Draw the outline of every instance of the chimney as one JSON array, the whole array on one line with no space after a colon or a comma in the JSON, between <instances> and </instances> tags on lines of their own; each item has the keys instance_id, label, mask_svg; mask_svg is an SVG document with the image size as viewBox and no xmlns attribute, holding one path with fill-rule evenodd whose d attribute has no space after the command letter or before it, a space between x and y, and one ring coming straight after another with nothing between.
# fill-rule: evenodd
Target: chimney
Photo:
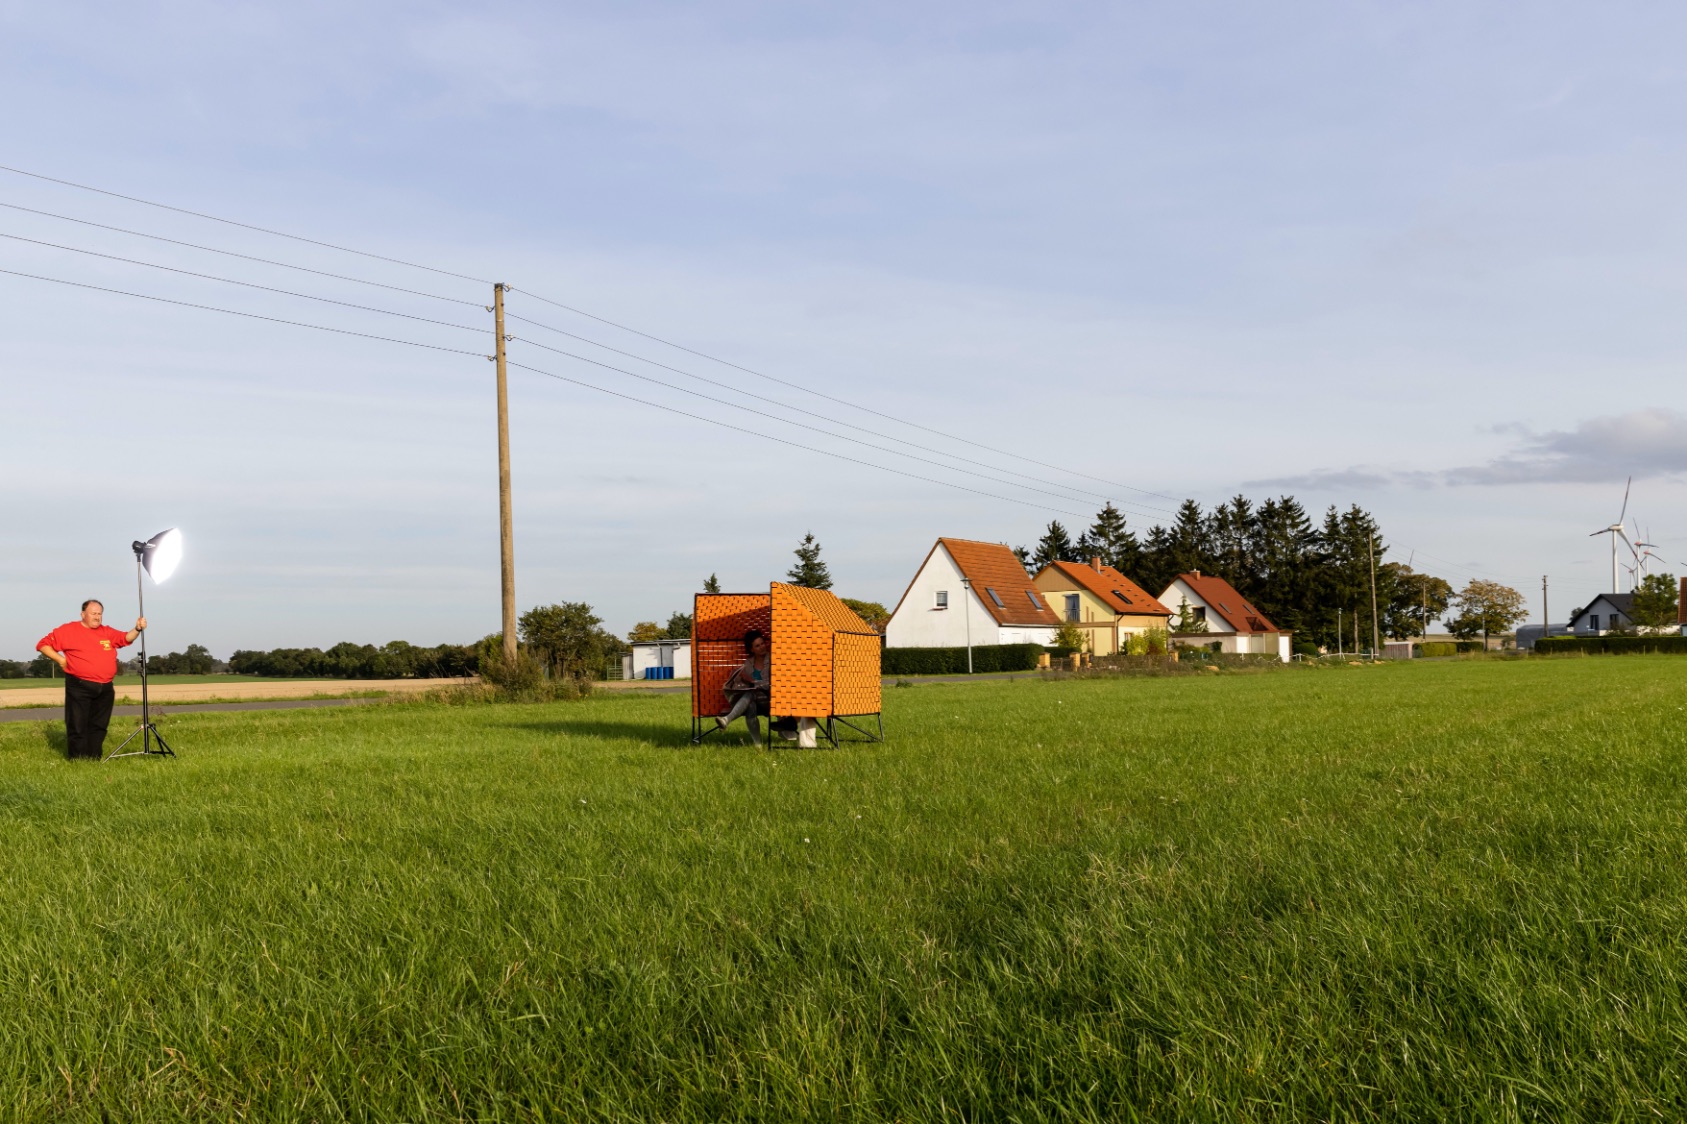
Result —
<instances>
[{"instance_id":1,"label":"chimney","mask_svg":"<svg viewBox=\"0 0 1687 1124\"><path fill-rule=\"evenodd\" d=\"M1091 565L1095 571L1100 572L1102 568L1101 559L1097 556L1092 556Z\"/></svg>"},{"instance_id":2,"label":"chimney","mask_svg":"<svg viewBox=\"0 0 1687 1124\"><path fill-rule=\"evenodd\" d=\"M1201 572L1197 569L1192 571L1193 577L1197 579L1197 580L1201 578Z\"/></svg>"}]
</instances>

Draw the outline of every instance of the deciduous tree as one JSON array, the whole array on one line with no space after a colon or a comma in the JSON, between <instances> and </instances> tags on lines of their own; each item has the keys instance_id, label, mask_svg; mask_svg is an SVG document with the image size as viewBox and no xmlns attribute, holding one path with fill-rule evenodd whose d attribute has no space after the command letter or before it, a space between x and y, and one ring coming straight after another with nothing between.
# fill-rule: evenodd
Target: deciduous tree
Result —
<instances>
[{"instance_id":1,"label":"deciduous tree","mask_svg":"<svg viewBox=\"0 0 1687 1124\"><path fill-rule=\"evenodd\" d=\"M1516 590L1496 582L1473 578L1452 601L1459 615L1448 623L1451 630L1459 638L1472 638L1480 632L1485 646L1491 634L1504 632L1528 617L1524 596Z\"/></svg>"},{"instance_id":2,"label":"deciduous tree","mask_svg":"<svg viewBox=\"0 0 1687 1124\"><path fill-rule=\"evenodd\" d=\"M1645 576L1634 592L1630 614L1637 628L1652 632L1673 631L1678 624L1678 593L1675 581L1671 575L1655 574Z\"/></svg>"}]
</instances>

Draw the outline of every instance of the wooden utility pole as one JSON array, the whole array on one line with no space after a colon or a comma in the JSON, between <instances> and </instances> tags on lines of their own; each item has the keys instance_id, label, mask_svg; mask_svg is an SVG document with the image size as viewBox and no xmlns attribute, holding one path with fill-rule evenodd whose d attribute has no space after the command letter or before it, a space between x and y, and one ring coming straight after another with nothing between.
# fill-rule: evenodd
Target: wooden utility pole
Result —
<instances>
[{"instance_id":1,"label":"wooden utility pole","mask_svg":"<svg viewBox=\"0 0 1687 1124\"><path fill-rule=\"evenodd\" d=\"M1376 584L1376 575L1374 551L1374 535L1368 535L1368 552L1370 567L1370 581L1371 603L1373 623L1373 636L1372 659L1377 658L1380 653L1380 628L1379 623Z\"/></svg>"},{"instance_id":2,"label":"wooden utility pole","mask_svg":"<svg viewBox=\"0 0 1687 1124\"><path fill-rule=\"evenodd\" d=\"M517 637L513 543L513 518L511 498L511 475L507 389L506 346L504 307L505 283L495 283L494 288L495 344L500 520L502 624L503 655L506 666L514 665L517 657Z\"/></svg>"},{"instance_id":3,"label":"wooden utility pole","mask_svg":"<svg viewBox=\"0 0 1687 1124\"><path fill-rule=\"evenodd\" d=\"M1550 634L1550 620L1548 596L1548 575L1543 575L1542 582L1543 612L1543 628L1542 639L1548 638Z\"/></svg>"}]
</instances>

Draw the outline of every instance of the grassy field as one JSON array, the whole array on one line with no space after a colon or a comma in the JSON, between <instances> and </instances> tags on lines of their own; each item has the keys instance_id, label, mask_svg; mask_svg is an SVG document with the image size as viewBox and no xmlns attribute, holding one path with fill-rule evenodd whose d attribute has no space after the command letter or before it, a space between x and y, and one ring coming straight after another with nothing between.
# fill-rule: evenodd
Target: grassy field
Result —
<instances>
[{"instance_id":1,"label":"grassy field","mask_svg":"<svg viewBox=\"0 0 1687 1124\"><path fill-rule=\"evenodd\" d=\"M1110 681L1023 681L887 690L890 745L768 754L729 742L689 748L684 697L603 697L550 707L422 705L169 718L180 760L66 764L50 724L0 726L0 1104L13 1119L1006 1120L1637 1120L1687 1117L1687 659L1636 656L1532 661L1463 661Z\"/></svg>"}]
</instances>

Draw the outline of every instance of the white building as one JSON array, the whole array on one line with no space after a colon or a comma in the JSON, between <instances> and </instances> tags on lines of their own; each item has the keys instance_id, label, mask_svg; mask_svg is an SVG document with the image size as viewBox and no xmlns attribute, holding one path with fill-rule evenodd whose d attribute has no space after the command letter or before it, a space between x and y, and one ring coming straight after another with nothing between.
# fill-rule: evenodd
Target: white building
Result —
<instances>
[{"instance_id":1,"label":"white building","mask_svg":"<svg viewBox=\"0 0 1687 1124\"><path fill-rule=\"evenodd\" d=\"M636 642L630 645L630 651L622 657L623 679L691 679L691 643L689 639L663 639L655 641ZM650 673L652 668L658 669L655 675Z\"/></svg>"},{"instance_id":2,"label":"white building","mask_svg":"<svg viewBox=\"0 0 1687 1124\"><path fill-rule=\"evenodd\" d=\"M1052 646L1060 619L1034 585L1015 554L1004 544L941 537L934 545L895 608L885 628L886 647L953 647L1028 643Z\"/></svg>"},{"instance_id":3,"label":"white building","mask_svg":"<svg viewBox=\"0 0 1687 1124\"><path fill-rule=\"evenodd\" d=\"M1221 652L1234 654L1274 655L1285 663L1291 660L1291 634L1278 629L1265 615L1245 599L1224 579L1195 572L1180 574L1157 599L1173 613L1173 642L1188 645L1219 643ZM1177 633L1177 621L1187 603L1193 617L1205 624L1205 632Z\"/></svg>"}]
</instances>

